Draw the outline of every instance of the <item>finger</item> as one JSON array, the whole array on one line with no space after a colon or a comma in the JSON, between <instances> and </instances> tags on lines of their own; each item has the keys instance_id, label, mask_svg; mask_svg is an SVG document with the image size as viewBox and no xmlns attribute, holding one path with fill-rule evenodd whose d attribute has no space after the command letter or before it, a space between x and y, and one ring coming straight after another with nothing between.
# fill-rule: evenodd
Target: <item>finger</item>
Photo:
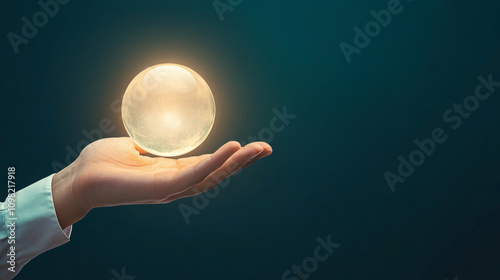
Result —
<instances>
[{"instance_id":1,"label":"finger","mask_svg":"<svg viewBox=\"0 0 500 280\"><path fill-rule=\"evenodd\" d=\"M242 167L242 169L247 167L254 163L256 161L270 155L273 151L272 147L268 144L264 142L256 142L259 143L263 148L263 150L259 155L248 162Z\"/></svg>"},{"instance_id":2,"label":"finger","mask_svg":"<svg viewBox=\"0 0 500 280\"><path fill-rule=\"evenodd\" d=\"M177 164L180 170L188 168L194 166L205 159L206 158L210 156L210 154L205 154L203 155L190 157L177 159Z\"/></svg>"},{"instance_id":3,"label":"finger","mask_svg":"<svg viewBox=\"0 0 500 280\"><path fill-rule=\"evenodd\" d=\"M202 181L202 187L215 184L216 185L226 178L230 176L242 168L245 164L261 154L263 151L262 147L256 143L252 143L247 145L239 151L230 157L220 168L215 171Z\"/></svg>"},{"instance_id":4,"label":"finger","mask_svg":"<svg viewBox=\"0 0 500 280\"><path fill-rule=\"evenodd\" d=\"M225 163L228 158L241 149L240 143L232 141L225 144L214 153L199 163L192 167L178 173L172 178L171 173L167 173L165 177L168 180L172 180L169 190L170 194L176 194L200 182ZM157 176L160 180L160 184L161 186L162 173L158 173Z\"/></svg>"},{"instance_id":5,"label":"finger","mask_svg":"<svg viewBox=\"0 0 500 280\"><path fill-rule=\"evenodd\" d=\"M183 197L189 197L210 189L216 186L222 181L236 172L243 167L246 163L250 161L254 158L258 156L264 151L261 145L255 143L251 143L242 148L234 154L219 168L208 176L201 182L191 188L187 189L182 192L170 197L169 202Z\"/></svg>"}]
</instances>

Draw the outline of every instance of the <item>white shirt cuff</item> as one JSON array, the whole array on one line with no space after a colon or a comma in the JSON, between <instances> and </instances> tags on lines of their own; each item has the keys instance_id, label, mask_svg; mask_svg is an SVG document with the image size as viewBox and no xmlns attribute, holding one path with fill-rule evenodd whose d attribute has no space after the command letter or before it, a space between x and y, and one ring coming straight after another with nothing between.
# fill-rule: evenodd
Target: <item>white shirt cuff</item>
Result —
<instances>
[{"instance_id":1,"label":"white shirt cuff","mask_svg":"<svg viewBox=\"0 0 500 280\"><path fill-rule=\"evenodd\" d=\"M2 254L6 249L10 251L10 246L15 246L15 263L16 261L15 273L7 270L10 266L7 262L7 252L1 256L0 270L0 279L6 279L2 276L13 276L17 274L22 267L33 258L42 253L68 242L72 231L72 225L62 230L57 219L52 196L52 175L49 176L21 190L15 194L15 210L8 209L7 198L5 203L0 204L1 222L0 238ZM15 239L15 244L8 244L8 236L12 234L12 229L14 229Z\"/></svg>"}]
</instances>

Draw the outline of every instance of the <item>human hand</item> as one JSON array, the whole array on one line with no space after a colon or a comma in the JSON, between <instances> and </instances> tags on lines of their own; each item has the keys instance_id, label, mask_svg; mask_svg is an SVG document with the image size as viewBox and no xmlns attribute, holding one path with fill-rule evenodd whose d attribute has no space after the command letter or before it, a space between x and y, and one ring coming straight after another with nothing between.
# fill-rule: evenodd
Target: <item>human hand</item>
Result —
<instances>
[{"instance_id":1,"label":"human hand","mask_svg":"<svg viewBox=\"0 0 500 280\"><path fill-rule=\"evenodd\" d=\"M219 183L239 170L272 153L271 146L263 142L255 142L242 147L235 141L228 142L212 154L176 159L142 156L146 152L136 145L130 137L102 139L92 143L85 148L74 162L53 176L52 184L54 204L59 222L63 229L81 219L93 208L111 206L137 204L164 204L180 198L192 196L215 187Z\"/></svg>"}]
</instances>

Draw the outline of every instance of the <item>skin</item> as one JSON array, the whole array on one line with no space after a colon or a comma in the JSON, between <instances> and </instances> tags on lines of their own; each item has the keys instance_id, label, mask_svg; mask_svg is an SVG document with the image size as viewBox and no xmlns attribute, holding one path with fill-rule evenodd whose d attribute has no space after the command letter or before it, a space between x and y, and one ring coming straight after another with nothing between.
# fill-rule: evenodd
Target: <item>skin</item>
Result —
<instances>
[{"instance_id":1,"label":"skin","mask_svg":"<svg viewBox=\"0 0 500 280\"><path fill-rule=\"evenodd\" d=\"M242 148L238 142L232 141L225 144L212 154L176 159L142 156L145 151L140 148L128 137L121 138L107 138L96 141L87 146L73 163L53 176L52 183L53 198L56 214L60 225L63 229L79 221L93 208L123 205L142 204L165 204L180 198L193 196L214 187L221 181L258 160L273 153L271 146L263 142L253 142Z\"/></svg>"}]
</instances>

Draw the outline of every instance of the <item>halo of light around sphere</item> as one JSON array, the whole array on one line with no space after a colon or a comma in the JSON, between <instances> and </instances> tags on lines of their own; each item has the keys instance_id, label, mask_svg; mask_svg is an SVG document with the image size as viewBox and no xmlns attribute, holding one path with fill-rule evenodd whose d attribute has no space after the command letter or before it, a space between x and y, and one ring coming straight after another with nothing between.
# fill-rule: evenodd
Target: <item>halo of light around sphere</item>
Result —
<instances>
[{"instance_id":1,"label":"halo of light around sphere","mask_svg":"<svg viewBox=\"0 0 500 280\"><path fill-rule=\"evenodd\" d=\"M129 135L138 146L150 153L168 157L181 155L190 152L201 144L207 137L213 125L215 118L215 102L209 86L199 74L187 67L175 64L161 64L145 69L132 80L125 92L122 103L122 117L124 125Z\"/></svg>"}]
</instances>

